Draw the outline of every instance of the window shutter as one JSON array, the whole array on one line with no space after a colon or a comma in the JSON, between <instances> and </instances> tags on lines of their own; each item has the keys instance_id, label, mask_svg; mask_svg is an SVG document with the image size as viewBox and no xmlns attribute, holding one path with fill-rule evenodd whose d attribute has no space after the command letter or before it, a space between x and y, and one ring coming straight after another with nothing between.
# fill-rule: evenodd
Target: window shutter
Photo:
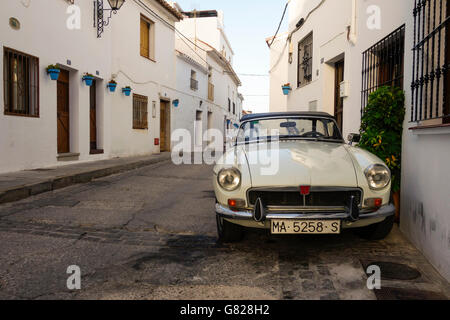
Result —
<instances>
[{"instance_id":1,"label":"window shutter","mask_svg":"<svg viewBox=\"0 0 450 320\"><path fill-rule=\"evenodd\" d=\"M141 18L141 29L140 27L141 33L141 50L140 55L148 58L150 57L149 53L150 53L149 41L150 33L150 25L145 19Z\"/></svg>"}]
</instances>

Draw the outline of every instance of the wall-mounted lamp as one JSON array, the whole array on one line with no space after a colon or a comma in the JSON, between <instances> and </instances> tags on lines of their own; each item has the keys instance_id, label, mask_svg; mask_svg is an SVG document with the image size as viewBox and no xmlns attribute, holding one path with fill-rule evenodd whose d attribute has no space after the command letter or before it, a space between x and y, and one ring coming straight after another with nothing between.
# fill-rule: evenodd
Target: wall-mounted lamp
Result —
<instances>
[{"instance_id":1,"label":"wall-mounted lamp","mask_svg":"<svg viewBox=\"0 0 450 320\"><path fill-rule=\"evenodd\" d=\"M97 29L97 37L100 38L105 26L108 26L113 13L116 14L118 10L122 7L126 0L108 0L109 6L110 4L110 9L104 9L103 0L95 0L94 3L94 25ZM105 11L109 11L109 17L106 17L106 21L104 15Z\"/></svg>"}]
</instances>

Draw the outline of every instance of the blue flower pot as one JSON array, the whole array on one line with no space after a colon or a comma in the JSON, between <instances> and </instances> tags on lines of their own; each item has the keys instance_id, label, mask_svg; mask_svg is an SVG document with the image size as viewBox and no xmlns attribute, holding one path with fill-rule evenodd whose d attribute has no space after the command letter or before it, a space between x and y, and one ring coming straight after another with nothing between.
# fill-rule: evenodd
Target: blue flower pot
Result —
<instances>
[{"instance_id":1,"label":"blue flower pot","mask_svg":"<svg viewBox=\"0 0 450 320\"><path fill-rule=\"evenodd\" d=\"M173 103L174 107L178 107L179 105L179 100L177 99L173 101Z\"/></svg>"},{"instance_id":2,"label":"blue flower pot","mask_svg":"<svg viewBox=\"0 0 450 320\"><path fill-rule=\"evenodd\" d=\"M131 88L123 88L122 90L125 95L126 96L130 96L131 92Z\"/></svg>"},{"instance_id":3,"label":"blue flower pot","mask_svg":"<svg viewBox=\"0 0 450 320\"><path fill-rule=\"evenodd\" d=\"M50 69L46 72L50 75L51 80L55 80L54 81L58 80L60 72L60 70L58 69Z\"/></svg>"},{"instance_id":4,"label":"blue flower pot","mask_svg":"<svg viewBox=\"0 0 450 320\"><path fill-rule=\"evenodd\" d=\"M292 89L290 86L283 86L282 88L284 96L285 95L289 95L289 94Z\"/></svg>"},{"instance_id":5,"label":"blue flower pot","mask_svg":"<svg viewBox=\"0 0 450 320\"><path fill-rule=\"evenodd\" d=\"M115 92L117 87L117 83L108 83L107 87L109 88L110 92Z\"/></svg>"},{"instance_id":6,"label":"blue flower pot","mask_svg":"<svg viewBox=\"0 0 450 320\"><path fill-rule=\"evenodd\" d=\"M86 85L90 87L91 86L92 86L94 78L95 77L89 76L83 76L83 80L84 80Z\"/></svg>"}]
</instances>

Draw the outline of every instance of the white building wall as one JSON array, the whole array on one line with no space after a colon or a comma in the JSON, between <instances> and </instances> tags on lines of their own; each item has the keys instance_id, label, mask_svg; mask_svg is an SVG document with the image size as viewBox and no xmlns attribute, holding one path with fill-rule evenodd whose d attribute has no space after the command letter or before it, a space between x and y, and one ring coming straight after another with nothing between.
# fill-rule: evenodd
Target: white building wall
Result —
<instances>
[{"instance_id":1,"label":"white building wall","mask_svg":"<svg viewBox=\"0 0 450 320\"><path fill-rule=\"evenodd\" d=\"M211 82L214 86L214 101L208 100L208 75L200 75L199 86L199 91L193 93L190 87L190 71L193 67L181 60L177 62L177 89L181 97L180 106L186 110L176 110L177 122L175 128L184 128L189 130L194 138L196 111L202 111L202 129L205 133L208 128L208 113L210 113L209 127L220 130L224 136L228 121L230 121L228 127L232 127L234 123L238 124L240 119L238 92L238 85L231 75L227 65L218 56L231 63L234 55L223 28L223 14L218 11L218 17L196 18L188 18L176 23L176 28L190 40L176 34L176 49L189 57L205 68L211 74ZM231 111L228 110L228 99L231 99ZM233 115L233 101L237 107ZM196 72L198 78L200 73ZM204 102L199 106L200 101Z\"/></svg>"},{"instance_id":2,"label":"white building wall","mask_svg":"<svg viewBox=\"0 0 450 320\"><path fill-rule=\"evenodd\" d=\"M243 115L243 106L244 96L243 98L242 94L239 94L237 100L237 115L239 122Z\"/></svg>"},{"instance_id":3,"label":"white building wall","mask_svg":"<svg viewBox=\"0 0 450 320\"><path fill-rule=\"evenodd\" d=\"M111 62L109 58L110 46L110 32L104 32L102 39L97 39L96 29L92 27L93 2L87 1L79 2L81 13L81 30L68 30L65 23L69 15L65 13L69 4L64 1L42 0L31 2L28 7L20 1L3 1L0 13L0 20L4 22L0 25L1 45L1 57L3 57L3 48L7 47L39 58L39 94L40 117L36 118L4 115L2 107L0 114L0 172L5 172L60 165L64 163L57 161L57 116L56 81L51 81L45 70L48 65L57 63L71 72L70 102L71 134L70 138L71 152L80 153L79 161L97 160L107 158L110 153L109 127L111 95L107 92L105 81L109 80ZM98 124L100 143L105 152L101 155L89 155L89 89L80 78L86 71L95 75L98 81L98 105L99 115ZM9 17L14 17L21 22L20 30L14 30L8 26ZM3 75L0 79L0 99L2 106L4 102ZM0 69L3 70L3 58L0 58Z\"/></svg>"},{"instance_id":4,"label":"white building wall","mask_svg":"<svg viewBox=\"0 0 450 320\"><path fill-rule=\"evenodd\" d=\"M291 84L293 90L287 98L287 111L310 111L310 105L317 105L317 111L323 111L334 115L334 63L342 59L346 60L344 74L348 74L348 70L353 63L349 56L350 45L347 40L347 28L350 24L351 18L351 0L321 2L317 0L305 1L296 0L291 2L293 13L290 12L290 31L294 30L297 23L301 18L305 19L303 26L297 31L292 34L291 43L287 45L287 51L292 53L290 64L288 56L285 52L284 61L288 65L287 78L285 82L281 79L274 79L271 89L276 93L277 87L281 93L281 87L286 81ZM313 54L312 81L305 86L297 87L298 43L313 32ZM286 98L278 93L271 104L284 106L282 101ZM331 17L324 23L323 17ZM348 102L344 101L344 109ZM344 124L344 133L346 130L346 124ZM286 72L281 69L280 74ZM281 83L276 84L277 80Z\"/></svg>"},{"instance_id":5,"label":"white building wall","mask_svg":"<svg viewBox=\"0 0 450 320\"><path fill-rule=\"evenodd\" d=\"M39 79L40 115L38 119L0 114L0 172L6 172L62 165L121 156L143 155L159 152L159 146L155 146L154 139L160 137L160 99L167 100L173 112L172 101L177 98L176 87L174 17L154 0L144 0L142 5L128 0L118 13L113 15L101 38L97 38L97 29L93 27L93 1L77 1L81 14L81 28L77 30L68 30L66 23L70 15L66 13L70 2L57 0L43 0L38 2L7 1L1 5L0 20L7 22L0 26L2 56L4 46L39 58ZM57 81L51 81L45 69L50 64L59 64L61 68L70 71L70 152L80 154L77 161L62 162L57 159ZM104 149L104 154L90 155L90 130L89 89L81 79L85 72L93 73L97 82L97 113L98 149ZM127 85L132 86L133 93L148 96L148 130L133 130L132 96L126 98L121 89ZM155 61L140 57L140 17L141 13L153 21L155 29ZM21 30L13 30L7 23L12 16L21 22ZM105 84L113 78L119 83L115 93L110 93ZM0 101L4 101L3 80L1 76ZM172 28L155 17L152 11L156 13L169 24ZM3 69L3 57L0 61L0 69ZM153 101L156 111L153 117Z\"/></svg>"},{"instance_id":6,"label":"white building wall","mask_svg":"<svg viewBox=\"0 0 450 320\"><path fill-rule=\"evenodd\" d=\"M413 5L407 1L393 1L389 2L381 0L367 2L357 1L357 40L356 44L350 51L349 61L351 61L351 67L346 69L350 90L344 106L344 132L346 137L348 133L355 132L359 132L360 124L361 95L362 85L362 53L404 24L408 22L408 30L405 32L412 32L413 24L411 24ZM412 58L410 54L413 43L406 36L405 43L404 89L407 96L410 94L410 78L412 70ZM373 11L368 11L369 7L375 5L380 9L381 17L381 29L368 29L367 22Z\"/></svg>"},{"instance_id":7,"label":"white building wall","mask_svg":"<svg viewBox=\"0 0 450 320\"><path fill-rule=\"evenodd\" d=\"M224 73L223 66L214 59L207 52L200 50L193 54L184 42L177 40L177 49L187 53L191 52L189 58L197 62L191 64L179 55L177 59L177 97L179 97L180 103L179 107L173 109L174 121L174 129L188 129L192 138L192 148L195 135L196 119L196 111L202 111L202 121L201 126L204 138L207 129L218 129L224 134L225 124L225 119L229 119L236 123L238 122L238 112L234 115L228 111L228 101L229 93L233 90L237 91L237 87L228 74ZM199 89L195 91L190 88L190 82L191 70L196 70ZM214 86L214 101L208 100L208 71L211 75L211 81ZM206 141L203 141L203 147L206 147ZM209 125L208 124L208 113L210 113ZM201 67L195 66L200 63Z\"/></svg>"},{"instance_id":8,"label":"white building wall","mask_svg":"<svg viewBox=\"0 0 450 320\"><path fill-rule=\"evenodd\" d=\"M207 43L221 53L223 53L227 60L232 64L234 53L225 32L223 20L223 13L219 11L218 13L218 17L186 18L177 23L177 29L181 31L185 36L195 42L197 38Z\"/></svg>"},{"instance_id":9,"label":"white building wall","mask_svg":"<svg viewBox=\"0 0 450 320\"><path fill-rule=\"evenodd\" d=\"M283 112L287 111L287 96L284 95L282 91L282 86L288 82L288 72L289 66L288 62L289 50L289 45L287 41L287 34L275 38L272 44L272 39L267 40L268 44L271 44L270 51L270 77L269 108L270 112ZM291 86L295 86L295 83L291 83Z\"/></svg>"},{"instance_id":10,"label":"white building wall","mask_svg":"<svg viewBox=\"0 0 450 320\"><path fill-rule=\"evenodd\" d=\"M409 130L419 124L410 122L411 108L411 92L410 85L412 81L412 67L413 53L411 49L414 43L414 28L413 13L414 2L404 2L401 11L397 11L398 16L403 16L406 22L405 49L405 74L406 114L404 126L402 157L401 212L400 228L413 243L448 281L450 280L450 174L448 167L450 156L450 128L446 127L434 129Z\"/></svg>"},{"instance_id":11,"label":"white building wall","mask_svg":"<svg viewBox=\"0 0 450 320\"><path fill-rule=\"evenodd\" d=\"M173 108L171 101L177 98L175 93L176 83L176 73L175 38L174 31L159 19L149 10L132 2L127 2L113 19L112 31L114 35L112 47L112 73L118 83L119 94L115 95L112 108L112 148L111 152L113 156L144 155L159 151L159 146L154 144L154 139L160 137L160 99L168 100L172 114ZM133 130L133 100L132 96L126 97L120 92L121 88L129 85L133 89L132 93L148 97L148 130ZM140 55L140 20L141 14L151 20L155 29L155 60L150 60ZM174 26L174 18L153 1L145 1L148 7L155 12L169 24ZM153 118L153 102L156 106L156 114Z\"/></svg>"},{"instance_id":12,"label":"white building wall","mask_svg":"<svg viewBox=\"0 0 450 320\"><path fill-rule=\"evenodd\" d=\"M189 131L191 139L191 148L194 148L194 142L196 123L196 115L197 111L202 111L202 137L207 128L207 116L208 108L210 109L211 105L207 98L208 82L207 68L201 68L192 63L187 62L181 55L177 55L177 92L180 101L179 106L173 109L174 123L174 129L185 129ZM190 84L191 74L191 70L196 71L196 78L198 82L198 90L192 90Z\"/></svg>"},{"instance_id":13,"label":"white building wall","mask_svg":"<svg viewBox=\"0 0 450 320\"><path fill-rule=\"evenodd\" d=\"M233 95L233 91L235 94L234 101L236 102L238 87L228 73L224 72L223 66L210 56L208 55L207 59L208 63L212 68L212 83L215 85L214 102L221 108L223 116L233 121L238 121L237 115L233 115L232 111ZM228 97L231 101L231 112L228 111Z\"/></svg>"}]
</instances>

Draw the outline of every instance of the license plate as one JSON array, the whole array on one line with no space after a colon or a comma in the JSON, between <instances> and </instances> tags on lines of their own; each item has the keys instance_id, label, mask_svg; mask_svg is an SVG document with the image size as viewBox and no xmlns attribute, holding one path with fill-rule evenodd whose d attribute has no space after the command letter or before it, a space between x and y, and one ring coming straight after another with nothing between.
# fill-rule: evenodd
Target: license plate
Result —
<instances>
[{"instance_id":1,"label":"license plate","mask_svg":"<svg viewBox=\"0 0 450 320\"><path fill-rule=\"evenodd\" d=\"M341 224L340 220L286 220L278 219L276 220L271 220L271 233L274 234L339 234L341 230Z\"/></svg>"}]
</instances>

